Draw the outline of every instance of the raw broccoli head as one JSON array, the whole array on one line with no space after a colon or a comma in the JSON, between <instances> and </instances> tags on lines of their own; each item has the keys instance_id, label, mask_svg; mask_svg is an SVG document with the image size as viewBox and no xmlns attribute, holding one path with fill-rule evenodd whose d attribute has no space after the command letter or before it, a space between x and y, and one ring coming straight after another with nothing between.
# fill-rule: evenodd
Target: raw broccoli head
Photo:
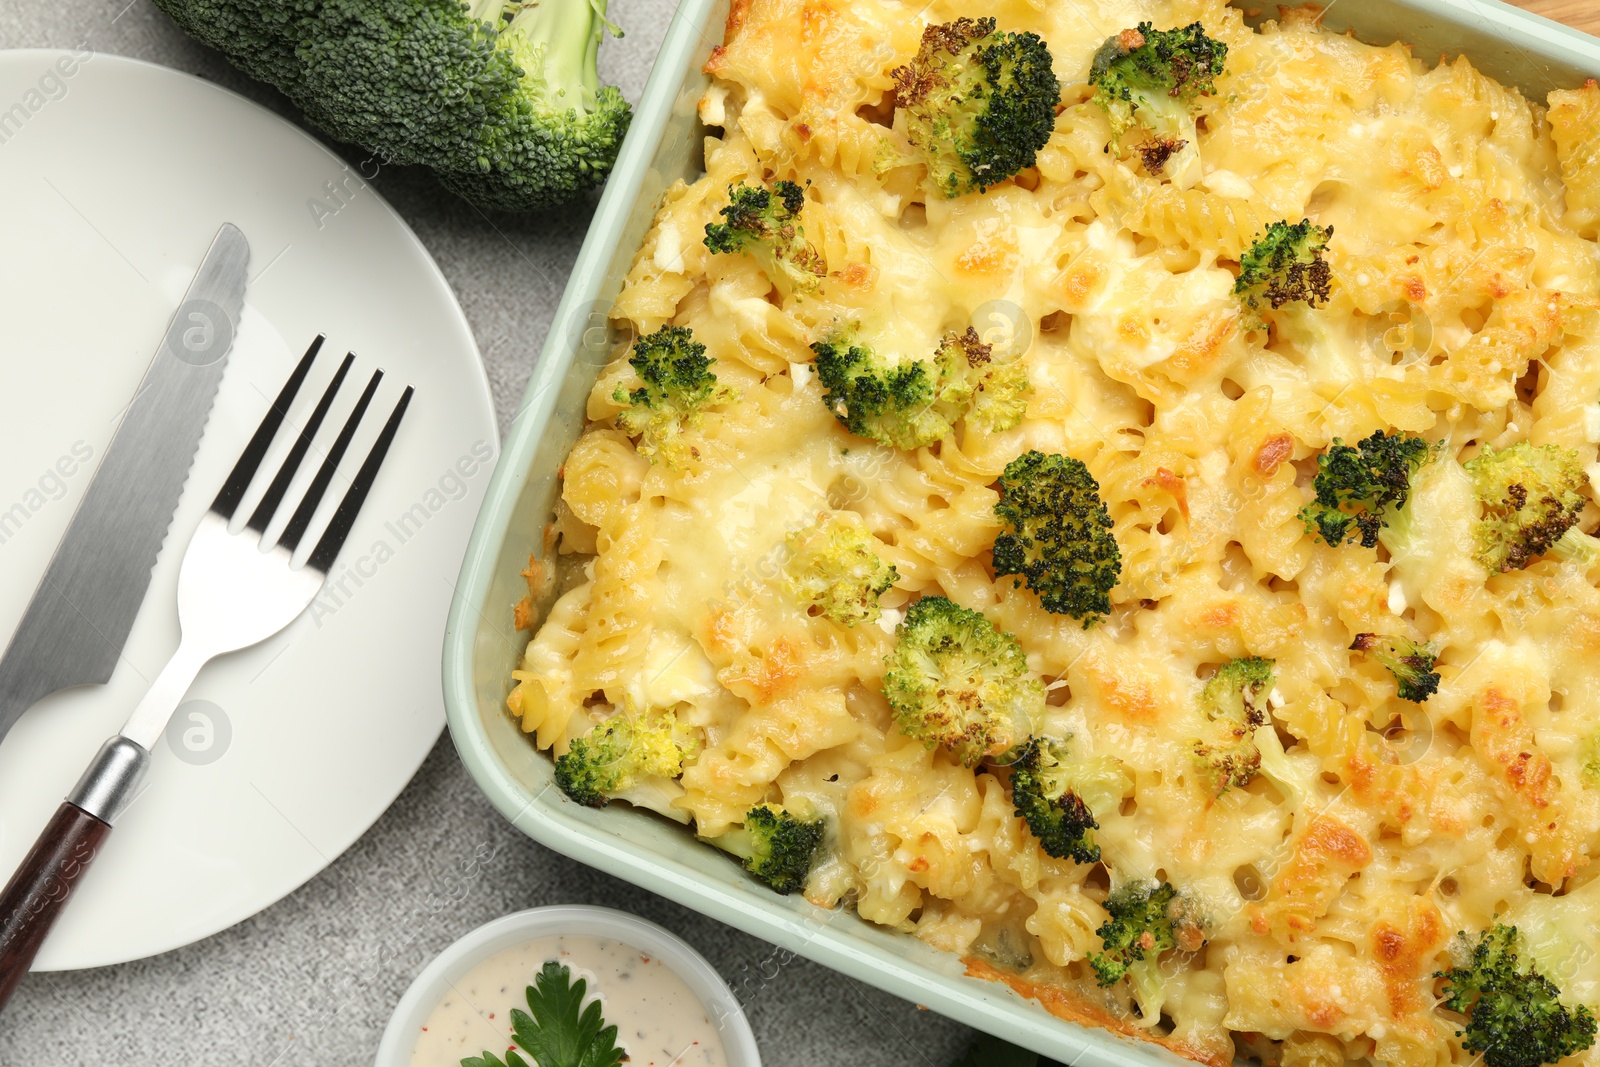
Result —
<instances>
[{"instance_id":1,"label":"raw broccoli head","mask_svg":"<svg viewBox=\"0 0 1600 1067\"><path fill-rule=\"evenodd\" d=\"M1098 484L1080 460L1031 450L1009 463L1000 478L1002 499L994 508L1007 527L994 543L993 560L996 576L1019 575L1016 585L1027 584L1048 611L1081 619L1086 626L1110 611L1109 593L1120 577L1121 557L1107 509L1098 492Z\"/></svg>"},{"instance_id":2,"label":"raw broccoli head","mask_svg":"<svg viewBox=\"0 0 1600 1067\"><path fill-rule=\"evenodd\" d=\"M887 658L884 691L901 732L930 746L943 745L968 767L1016 747L1030 736L1034 722L1044 711L1044 685L1029 672L1025 654L1014 636L999 630L982 613L968 610L941 596L924 596L913 604L895 631L896 645Z\"/></svg>"},{"instance_id":3,"label":"raw broccoli head","mask_svg":"<svg viewBox=\"0 0 1600 1067\"><path fill-rule=\"evenodd\" d=\"M807 820L777 806L768 804L755 807L748 812L743 826L714 839L715 844L741 859L746 870L780 894L789 894L802 890L823 838L824 824L821 819Z\"/></svg>"},{"instance_id":4,"label":"raw broccoli head","mask_svg":"<svg viewBox=\"0 0 1600 1067\"><path fill-rule=\"evenodd\" d=\"M897 577L896 569L876 554L878 544L856 516L837 512L820 521L790 534L786 539L788 555L783 568L790 592L802 603L846 627L860 622L874 622L880 617L879 596L892 586Z\"/></svg>"},{"instance_id":5,"label":"raw broccoli head","mask_svg":"<svg viewBox=\"0 0 1600 1067\"><path fill-rule=\"evenodd\" d=\"M1315 307L1330 297L1332 274L1324 254L1334 227L1318 228L1307 218L1298 223L1274 222L1243 256L1234 294L1251 308L1259 308L1263 301L1275 309L1296 301Z\"/></svg>"},{"instance_id":6,"label":"raw broccoli head","mask_svg":"<svg viewBox=\"0 0 1600 1067\"><path fill-rule=\"evenodd\" d=\"M1098 824L1082 798L1072 790L1064 770L1065 752L1063 743L1052 739L1029 738L1011 764L1011 787L1015 814L1023 819L1046 853L1057 858L1069 858L1084 864L1097 862L1102 854L1093 834Z\"/></svg>"},{"instance_id":7,"label":"raw broccoli head","mask_svg":"<svg viewBox=\"0 0 1600 1067\"><path fill-rule=\"evenodd\" d=\"M1148 879L1126 883L1111 893L1104 905L1111 917L1095 931L1102 941L1103 951L1088 956L1101 987L1113 985L1127 975L1130 969L1144 960L1153 963L1164 951L1178 946L1192 952L1205 942L1203 927L1194 905L1169 883Z\"/></svg>"},{"instance_id":8,"label":"raw broccoli head","mask_svg":"<svg viewBox=\"0 0 1600 1067\"><path fill-rule=\"evenodd\" d=\"M643 385L630 391L620 384L613 393L613 401L626 405L617 415L617 425L630 435L640 437L638 452L653 459L659 454L674 466L687 450L680 438L684 427L698 426L705 408L734 399L734 391L718 383L704 345L695 341L689 327L667 325L635 342L629 361Z\"/></svg>"},{"instance_id":9,"label":"raw broccoli head","mask_svg":"<svg viewBox=\"0 0 1600 1067\"><path fill-rule=\"evenodd\" d=\"M1196 157L1195 103L1200 96L1213 91L1215 78L1223 72L1227 51L1227 45L1208 37L1201 22L1169 30L1156 30L1151 22L1143 22L1108 39L1096 53L1091 67L1090 81L1096 88L1095 102L1106 111L1117 138L1136 125L1142 127L1149 135L1139 151L1151 175L1161 175L1174 154Z\"/></svg>"},{"instance_id":10,"label":"raw broccoli head","mask_svg":"<svg viewBox=\"0 0 1600 1067\"><path fill-rule=\"evenodd\" d=\"M1517 928L1497 923L1473 942L1463 931L1451 945L1453 967L1435 976L1445 978L1444 1006L1469 1017L1464 1030L1458 1032L1465 1051L1482 1053L1486 1067L1541 1067L1592 1046L1596 1033L1596 1022L1588 1007L1570 1008L1560 1001L1560 989L1519 955Z\"/></svg>"},{"instance_id":11,"label":"raw broccoli head","mask_svg":"<svg viewBox=\"0 0 1600 1067\"><path fill-rule=\"evenodd\" d=\"M1275 682L1274 661L1257 657L1247 657L1230 661L1218 669L1202 690L1199 701L1201 713L1217 727L1220 737L1196 742L1194 751L1218 795L1230 787L1243 787L1253 780L1261 767L1261 754L1254 740L1255 730L1268 723L1267 698Z\"/></svg>"},{"instance_id":12,"label":"raw broccoli head","mask_svg":"<svg viewBox=\"0 0 1600 1067\"><path fill-rule=\"evenodd\" d=\"M572 741L568 752L556 759L555 782L572 800L596 808L624 793L645 778L676 779L682 772L684 763L698 748L694 734L680 723L670 711L660 710L633 716L619 711L594 727L589 733Z\"/></svg>"},{"instance_id":13,"label":"raw broccoli head","mask_svg":"<svg viewBox=\"0 0 1600 1067\"><path fill-rule=\"evenodd\" d=\"M1491 574L1520 569L1551 550L1566 532L1576 524L1586 500L1581 488L1589 481L1576 451L1555 445L1536 446L1524 441L1502 450L1487 449L1465 465L1484 511L1474 530L1479 559Z\"/></svg>"},{"instance_id":14,"label":"raw broccoli head","mask_svg":"<svg viewBox=\"0 0 1600 1067\"><path fill-rule=\"evenodd\" d=\"M1370 652L1393 675L1397 683L1397 694L1400 698L1414 702L1425 702L1437 689L1442 677L1434 669L1438 656L1429 646L1403 636L1389 636L1372 633L1362 633L1357 635L1351 647L1353 651Z\"/></svg>"},{"instance_id":15,"label":"raw broccoli head","mask_svg":"<svg viewBox=\"0 0 1600 1067\"><path fill-rule=\"evenodd\" d=\"M730 203L720 211L724 222L705 224L704 245L714 254L745 253L755 258L769 278L785 296L813 291L828 269L822 255L806 241L798 220L804 201L804 190L794 182L779 180L771 188L741 184L729 189Z\"/></svg>"},{"instance_id":16,"label":"raw broccoli head","mask_svg":"<svg viewBox=\"0 0 1600 1067\"><path fill-rule=\"evenodd\" d=\"M1388 509L1404 507L1410 492L1410 478L1432 455L1432 447L1422 438L1402 433L1388 434L1380 430L1351 447L1336 439L1318 459L1318 472L1314 481L1315 500L1300 510L1308 533L1335 547L1356 538L1366 547L1375 547Z\"/></svg>"},{"instance_id":17,"label":"raw broccoli head","mask_svg":"<svg viewBox=\"0 0 1600 1067\"><path fill-rule=\"evenodd\" d=\"M998 32L993 18L961 18L949 23L927 26L913 61L892 71L897 90L896 103L906 112L908 138L924 153L933 181L946 198L976 190L983 191L1031 166L1053 131L1060 91L1047 44L1034 33Z\"/></svg>"}]
</instances>

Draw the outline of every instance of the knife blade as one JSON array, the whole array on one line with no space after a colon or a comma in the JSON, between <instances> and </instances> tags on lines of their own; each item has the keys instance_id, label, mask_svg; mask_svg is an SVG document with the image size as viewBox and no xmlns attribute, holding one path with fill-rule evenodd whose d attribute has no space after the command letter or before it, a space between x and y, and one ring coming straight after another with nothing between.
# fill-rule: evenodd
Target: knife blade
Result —
<instances>
[{"instance_id":1,"label":"knife blade","mask_svg":"<svg viewBox=\"0 0 1600 1067\"><path fill-rule=\"evenodd\" d=\"M23 712L45 696L65 687L109 682L148 587L154 563L169 527L211 409L242 311L249 259L249 243L238 228L226 222L220 227L161 341L27 607L0 661L0 741Z\"/></svg>"}]
</instances>

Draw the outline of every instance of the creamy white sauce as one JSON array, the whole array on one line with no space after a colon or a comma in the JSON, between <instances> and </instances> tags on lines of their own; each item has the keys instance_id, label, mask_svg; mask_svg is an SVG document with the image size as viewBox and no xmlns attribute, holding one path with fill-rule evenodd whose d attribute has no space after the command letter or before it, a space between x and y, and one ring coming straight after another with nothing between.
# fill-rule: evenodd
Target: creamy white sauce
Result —
<instances>
[{"instance_id":1,"label":"creamy white sauce","mask_svg":"<svg viewBox=\"0 0 1600 1067\"><path fill-rule=\"evenodd\" d=\"M532 941L501 952L482 961L457 982L427 1019L413 1052L410 1067L458 1067L462 1058L489 1051L501 1056L513 1042L510 1013L514 1007L527 1012L526 989L547 960L556 959L571 969L573 980L586 979L588 1001L598 996L606 1023L618 1026L617 1044L626 1050L628 1067L726 1067L721 1039L703 1003L665 963L617 941L587 936L561 936Z\"/></svg>"}]
</instances>

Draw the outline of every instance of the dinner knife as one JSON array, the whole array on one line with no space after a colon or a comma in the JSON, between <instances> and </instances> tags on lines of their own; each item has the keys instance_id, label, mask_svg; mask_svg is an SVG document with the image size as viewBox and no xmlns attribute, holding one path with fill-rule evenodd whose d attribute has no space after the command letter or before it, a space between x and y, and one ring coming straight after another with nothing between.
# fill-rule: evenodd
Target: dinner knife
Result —
<instances>
[{"instance_id":1,"label":"dinner knife","mask_svg":"<svg viewBox=\"0 0 1600 1067\"><path fill-rule=\"evenodd\" d=\"M24 711L48 694L72 686L109 681L148 588L155 559L164 540L214 400L242 311L250 245L238 227L225 222L216 234L114 434L0 661L0 741Z\"/></svg>"}]
</instances>

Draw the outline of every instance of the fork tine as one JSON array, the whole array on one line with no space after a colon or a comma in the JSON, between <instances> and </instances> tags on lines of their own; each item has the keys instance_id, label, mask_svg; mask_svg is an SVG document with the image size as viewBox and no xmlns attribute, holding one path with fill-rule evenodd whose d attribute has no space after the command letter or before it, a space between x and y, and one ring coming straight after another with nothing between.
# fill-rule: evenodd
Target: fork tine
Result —
<instances>
[{"instance_id":1,"label":"fork tine","mask_svg":"<svg viewBox=\"0 0 1600 1067\"><path fill-rule=\"evenodd\" d=\"M225 519L231 519L238 505L266 454L274 437L306 376L325 338L319 333L310 345L274 401L235 465L211 506L211 510Z\"/></svg>"},{"instance_id":2,"label":"fork tine","mask_svg":"<svg viewBox=\"0 0 1600 1067\"><path fill-rule=\"evenodd\" d=\"M383 375L382 369L374 372L361 396L350 414L317 473L278 541L279 545L292 553L297 547L312 519L336 471L338 464L349 445Z\"/></svg>"},{"instance_id":3,"label":"fork tine","mask_svg":"<svg viewBox=\"0 0 1600 1067\"><path fill-rule=\"evenodd\" d=\"M308 565L325 573L329 572L360 511L404 415L414 391L411 386L407 386L377 438L353 481L308 560Z\"/></svg>"},{"instance_id":4,"label":"fork tine","mask_svg":"<svg viewBox=\"0 0 1600 1067\"><path fill-rule=\"evenodd\" d=\"M246 525L258 533L263 533L277 509L330 407L355 357L353 353L347 353L288 455Z\"/></svg>"}]
</instances>

